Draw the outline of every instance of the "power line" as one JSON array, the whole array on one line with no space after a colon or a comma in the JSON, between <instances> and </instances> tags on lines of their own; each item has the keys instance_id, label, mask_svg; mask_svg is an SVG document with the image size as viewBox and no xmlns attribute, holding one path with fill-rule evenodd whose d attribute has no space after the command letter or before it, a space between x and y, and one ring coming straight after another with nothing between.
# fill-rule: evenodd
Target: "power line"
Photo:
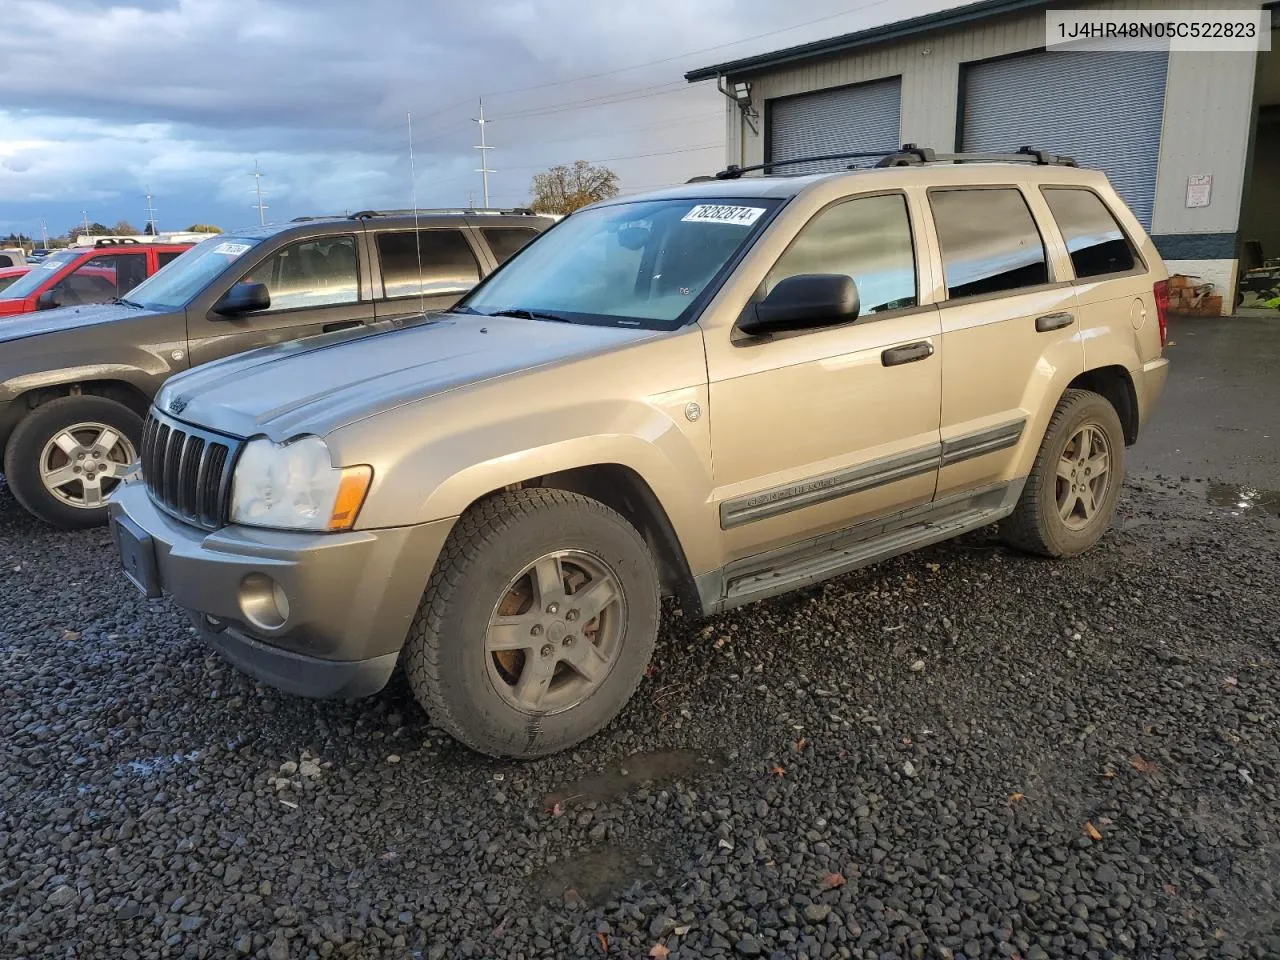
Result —
<instances>
[{"instance_id":1,"label":"power line","mask_svg":"<svg viewBox=\"0 0 1280 960\"><path fill-rule=\"evenodd\" d=\"M712 143L670 150L592 159L586 162L593 164L598 164L618 161L665 156L688 153L711 149L723 149L723 143ZM520 170L538 169L556 165L557 161L544 161L539 163L506 168L513 171Z\"/></svg>"}]
</instances>

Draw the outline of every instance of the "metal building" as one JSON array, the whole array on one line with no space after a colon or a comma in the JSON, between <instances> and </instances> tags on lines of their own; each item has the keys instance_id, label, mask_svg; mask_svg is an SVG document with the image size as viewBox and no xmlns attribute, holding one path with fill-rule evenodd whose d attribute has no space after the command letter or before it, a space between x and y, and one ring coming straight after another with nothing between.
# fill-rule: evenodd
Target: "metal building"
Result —
<instances>
[{"instance_id":1,"label":"metal building","mask_svg":"<svg viewBox=\"0 0 1280 960\"><path fill-rule=\"evenodd\" d=\"M1240 272L1280 253L1280 99L1280 54L1192 51L1046 52L1045 0L986 0L934 14L691 71L689 82L715 80L727 99L727 163L746 164L845 151L886 150L908 142L945 151L1012 151L1025 144L1076 157L1082 165L1103 169L1150 233L1171 269L1211 281L1223 295L1224 313L1233 309ZM1074 3L1074 9L1259 9L1259 0L1131 0L1125 3Z\"/></svg>"}]
</instances>

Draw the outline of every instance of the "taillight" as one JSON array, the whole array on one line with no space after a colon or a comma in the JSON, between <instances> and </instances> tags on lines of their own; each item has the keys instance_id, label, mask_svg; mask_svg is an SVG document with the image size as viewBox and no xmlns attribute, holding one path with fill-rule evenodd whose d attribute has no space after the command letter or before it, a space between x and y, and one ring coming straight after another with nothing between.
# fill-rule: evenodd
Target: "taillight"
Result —
<instances>
[{"instance_id":1,"label":"taillight","mask_svg":"<svg viewBox=\"0 0 1280 960\"><path fill-rule=\"evenodd\" d=\"M1167 316L1169 300L1169 284L1167 279L1154 282L1153 290L1159 329L1161 349L1167 344L1167 327L1168 321Z\"/></svg>"}]
</instances>

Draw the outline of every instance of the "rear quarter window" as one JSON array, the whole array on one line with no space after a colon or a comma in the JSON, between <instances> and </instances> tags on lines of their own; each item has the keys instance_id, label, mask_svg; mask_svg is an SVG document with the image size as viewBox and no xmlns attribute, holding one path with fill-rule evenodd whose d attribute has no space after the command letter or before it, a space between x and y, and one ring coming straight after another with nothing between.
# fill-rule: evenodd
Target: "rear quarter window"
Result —
<instances>
[{"instance_id":1,"label":"rear quarter window","mask_svg":"<svg viewBox=\"0 0 1280 960\"><path fill-rule=\"evenodd\" d=\"M1082 279L1132 271L1137 263L1131 243L1101 198L1091 190L1065 187L1043 187L1042 192L1066 244L1076 277Z\"/></svg>"}]
</instances>

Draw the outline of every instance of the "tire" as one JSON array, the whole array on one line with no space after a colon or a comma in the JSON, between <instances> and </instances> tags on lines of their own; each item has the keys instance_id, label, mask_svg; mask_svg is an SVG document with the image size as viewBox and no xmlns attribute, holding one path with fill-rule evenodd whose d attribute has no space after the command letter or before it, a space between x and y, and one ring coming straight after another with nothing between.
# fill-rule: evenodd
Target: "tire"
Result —
<instances>
[{"instance_id":1,"label":"tire","mask_svg":"<svg viewBox=\"0 0 1280 960\"><path fill-rule=\"evenodd\" d=\"M1122 426L1116 410L1107 399L1091 391L1067 389L1054 412L1014 513L1000 522L999 531L1004 542L1020 550L1052 557L1073 556L1091 548L1109 528L1123 483L1125 446ZM1096 449L1099 436L1105 441L1107 458L1105 485L1098 482L1096 457L1088 456L1088 464L1080 461L1081 445L1077 438L1090 429L1097 432L1091 435L1091 446ZM1069 476L1059 476L1059 464L1074 472ZM1064 518L1063 510L1070 507L1070 514ZM1092 503L1092 512L1086 516L1088 504Z\"/></svg>"},{"instance_id":2,"label":"tire","mask_svg":"<svg viewBox=\"0 0 1280 960\"><path fill-rule=\"evenodd\" d=\"M20 504L39 519L63 529L81 529L104 525L108 516L106 500L138 452L143 423L138 414L117 401L94 395L60 397L36 407L15 427L5 450L4 471L9 487ZM42 466L76 471L76 477L56 487L45 482ZM92 441L96 430L99 441L105 436L104 430L110 430L117 438L105 453ZM77 467L81 460L92 467L106 468L95 471ZM80 444L72 448L67 437ZM64 433L63 444L55 442Z\"/></svg>"},{"instance_id":3,"label":"tire","mask_svg":"<svg viewBox=\"0 0 1280 960\"><path fill-rule=\"evenodd\" d=\"M530 758L561 751L594 734L614 718L637 689L652 655L660 617L659 578L655 563L642 537L623 517L597 501L566 491L536 488L503 493L479 502L461 516L445 544L415 617L402 657L413 692L434 723L468 746L490 756ZM611 594L587 589L613 583L612 599L599 616L588 619L593 603ZM509 646L494 652L489 644Z\"/></svg>"}]
</instances>

